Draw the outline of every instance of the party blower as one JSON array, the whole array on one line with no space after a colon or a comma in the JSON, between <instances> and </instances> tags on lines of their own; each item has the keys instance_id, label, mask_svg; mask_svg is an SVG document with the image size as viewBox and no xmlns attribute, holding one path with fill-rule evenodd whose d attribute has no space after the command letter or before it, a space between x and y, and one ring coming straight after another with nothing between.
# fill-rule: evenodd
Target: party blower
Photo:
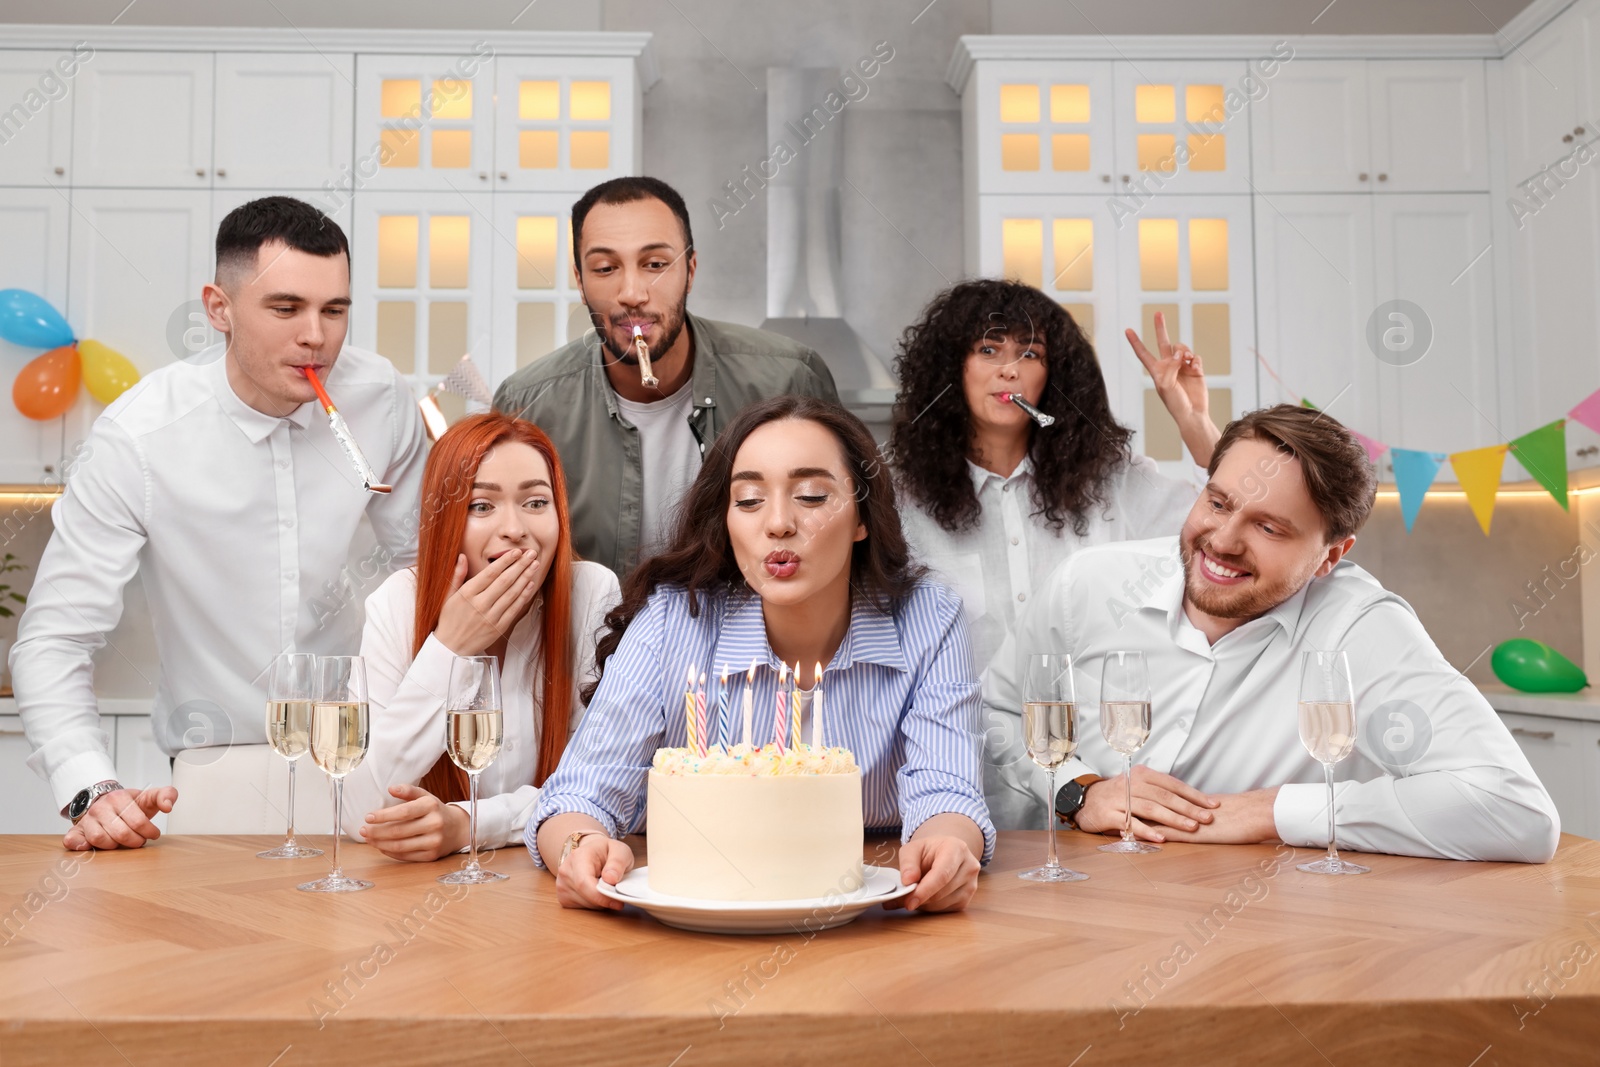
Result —
<instances>
[{"instance_id":1,"label":"party blower","mask_svg":"<svg viewBox=\"0 0 1600 1067\"><path fill-rule=\"evenodd\" d=\"M1041 427L1050 427L1056 420L1054 416L1048 415L1016 393L1001 393L1001 401L1011 403L1019 407L1027 414Z\"/></svg>"},{"instance_id":2,"label":"party blower","mask_svg":"<svg viewBox=\"0 0 1600 1067\"><path fill-rule=\"evenodd\" d=\"M642 328L635 324L632 329L632 338L639 360L642 385L652 387L659 385L659 380L653 373L649 349L644 339Z\"/></svg>"},{"instance_id":3,"label":"party blower","mask_svg":"<svg viewBox=\"0 0 1600 1067\"><path fill-rule=\"evenodd\" d=\"M302 366L301 371L312 385L328 415L331 431L341 446L362 480L364 489L368 492L386 494L392 492L392 487L379 482L375 472L361 451L342 416L337 410L313 368Z\"/></svg>"}]
</instances>

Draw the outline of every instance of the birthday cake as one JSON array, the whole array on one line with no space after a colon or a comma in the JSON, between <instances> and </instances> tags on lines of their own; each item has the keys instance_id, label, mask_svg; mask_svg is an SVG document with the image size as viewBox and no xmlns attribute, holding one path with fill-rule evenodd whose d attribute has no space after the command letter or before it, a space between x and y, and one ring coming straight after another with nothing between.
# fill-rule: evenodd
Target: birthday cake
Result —
<instances>
[{"instance_id":1,"label":"birthday cake","mask_svg":"<svg viewBox=\"0 0 1600 1067\"><path fill-rule=\"evenodd\" d=\"M646 822L649 888L658 893L705 900L748 901L808 899L849 892L862 886L863 820L861 775L851 751L803 744L782 749L771 744L757 750L742 744L727 747L712 745L703 756L689 748L658 749L648 779Z\"/></svg>"}]
</instances>

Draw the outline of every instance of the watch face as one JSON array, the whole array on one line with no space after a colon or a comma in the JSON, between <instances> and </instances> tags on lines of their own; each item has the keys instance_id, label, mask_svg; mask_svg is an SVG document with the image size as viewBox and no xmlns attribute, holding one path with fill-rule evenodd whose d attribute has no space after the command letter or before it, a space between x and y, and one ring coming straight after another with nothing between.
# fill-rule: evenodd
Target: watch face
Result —
<instances>
[{"instance_id":1,"label":"watch face","mask_svg":"<svg viewBox=\"0 0 1600 1067\"><path fill-rule=\"evenodd\" d=\"M68 817L74 819L80 818L86 811L89 804L90 790L83 790L75 796L68 806Z\"/></svg>"},{"instance_id":2,"label":"watch face","mask_svg":"<svg viewBox=\"0 0 1600 1067\"><path fill-rule=\"evenodd\" d=\"M1064 817L1072 817L1083 805L1086 791L1084 787L1075 781L1068 783L1057 792L1055 803L1057 813Z\"/></svg>"}]
</instances>

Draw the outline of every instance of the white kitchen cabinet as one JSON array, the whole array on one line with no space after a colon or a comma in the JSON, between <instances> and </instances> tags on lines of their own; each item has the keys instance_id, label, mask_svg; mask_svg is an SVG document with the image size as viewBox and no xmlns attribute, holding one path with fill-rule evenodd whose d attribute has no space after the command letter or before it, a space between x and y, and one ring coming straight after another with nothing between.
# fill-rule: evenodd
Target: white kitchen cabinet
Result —
<instances>
[{"instance_id":1,"label":"white kitchen cabinet","mask_svg":"<svg viewBox=\"0 0 1600 1067\"><path fill-rule=\"evenodd\" d=\"M638 172L642 142L639 125L642 103L632 60L616 57L501 56L495 59L495 191L568 191L579 193L606 180Z\"/></svg>"},{"instance_id":2,"label":"white kitchen cabinet","mask_svg":"<svg viewBox=\"0 0 1600 1067\"><path fill-rule=\"evenodd\" d=\"M492 390L508 375L585 334L591 324L572 267L570 212L576 193L498 193L493 196L494 223L491 250L493 345L480 368Z\"/></svg>"},{"instance_id":3,"label":"white kitchen cabinet","mask_svg":"<svg viewBox=\"0 0 1600 1067\"><path fill-rule=\"evenodd\" d=\"M1204 362L1211 414L1219 426L1258 406L1256 363L1255 304L1251 197L1243 195L1160 196L1115 232L1119 326L1136 328L1152 351L1156 350L1154 315L1163 313L1172 340L1189 344ZM1121 341L1112 356L1102 349L1101 362L1107 377L1120 376L1118 420L1136 431L1134 449L1159 462L1174 476L1185 477L1193 468L1172 421L1141 364L1125 354L1126 342Z\"/></svg>"},{"instance_id":4,"label":"white kitchen cabinet","mask_svg":"<svg viewBox=\"0 0 1600 1067\"><path fill-rule=\"evenodd\" d=\"M72 177L74 186L189 189L210 189L212 178L214 56L207 52L100 52L77 75L74 99Z\"/></svg>"},{"instance_id":5,"label":"white kitchen cabinet","mask_svg":"<svg viewBox=\"0 0 1600 1067\"><path fill-rule=\"evenodd\" d=\"M1551 796L1560 817L1563 832L1591 838L1600 832L1600 724L1567 719L1505 712L1499 712L1500 717L1528 759L1539 779Z\"/></svg>"},{"instance_id":6,"label":"white kitchen cabinet","mask_svg":"<svg viewBox=\"0 0 1600 1067\"><path fill-rule=\"evenodd\" d=\"M69 180L73 94L77 92L77 76L84 62L82 50L59 51L0 51L0 106L7 109L0 112L0 186L31 185L60 185Z\"/></svg>"},{"instance_id":7,"label":"white kitchen cabinet","mask_svg":"<svg viewBox=\"0 0 1600 1067\"><path fill-rule=\"evenodd\" d=\"M1482 60L1442 59L1391 61L1351 59L1297 59L1284 65L1255 109L1252 182L1260 193L1317 192L1428 192L1487 191L1489 183L1485 74Z\"/></svg>"},{"instance_id":8,"label":"white kitchen cabinet","mask_svg":"<svg viewBox=\"0 0 1600 1067\"><path fill-rule=\"evenodd\" d=\"M1432 192L1487 191L1489 187L1485 75L1482 60L1410 60L1368 62L1371 156L1374 189L1381 192Z\"/></svg>"},{"instance_id":9,"label":"white kitchen cabinet","mask_svg":"<svg viewBox=\"0 0 1600 1067\"><path fill-rule=\"evenodd\" d=\"M384 354L422 391L450 372L463 354L472 354L482 369L488 362L491 333L491 245L510 238L492 227L493 195L488 193L362 192L356 200L353 228L352 343Z\"/></svg>"},{"instance_id":10,"label":"white kitchen cabinet","mask_svg":"<svg viewBox=\"0 0 1600 1067\"><path fill-rule=\"evenodd\" d=\"M44 188L11 188L0 197L0 289L19 288L41 295L60 311L67 313L70 207L68 190ZM9 385L26 363L42 355L43 349L18 346L0 340L0 385L5 385L0 417L0 484L59 484L65 419L58 418L42 422L26 419L10 405Z\"/></svg>"},{"instance_id":11,"label":"white kitchen cabinet","mask_svg":"<svg viewBox=\"0 0 1600 1067\"><path fill-rule=\"evenodd\" d=\"M488 191L494 162L495 107L492 48L483 54L447 55L358 55L356 65L354 182L357 191L429 190Z\"/></svg>"},{"instance_id":12,"label":"white kitchen cabinet","mask_svg":"<svg viewBox=\"0 0 1600 1067\"><path fill-rule=\"evenodd\" d=\"M1569 155L1578 142L1593 141L1600 133L1595 124L1600 120L1600 0L1581 0L1510 52L1502 62L1505 97L1504 141L1508 181L1514 186Z\"/></svg>"},{"instance_id":13,"label":"white kitchen cabinet","mask_svg":"<svg viewBox=\"0 0 1600 1067\"><path fill-rule=\"evenodd\" d=\"M1114 76L1116 109L1114 125L1117 171L1114 187L1119 195L1180 195L1200 193L1246 193L1250 191L1250 116L1242 86L1248 68L1243 62L1143 61L1115 63Z\"/></svg>"},{"instance_id":14,"label":"white kitchen cabinet","mask_svg":"<svg viewBox=\"0 0 1600 1067\"><path fill-rule=\"evenodd\" d=\"M219 53L216 57L215 142L213 159L217 189L323 189L326 182L338 186L351 180L355 62L350 54Z\"/></svg>"},{"instance_id":15,"label":"white kitchen cabinet","mask_svg":"<svg viewBox=\"0 0 1600 1067\"><path fill-rule=\"evenodd\" d=\"M1253 107L1252 179L1257 189L1269 193L1320 192L1366 192L1372 189L1372 169L1368 119L1367 61L1359 59L1337 60L1297 59L1284 65L1269 84L1266 95Z\"/></svg>"},{"instance_id":16,"label":"white kitchen cabinet","mask_svg":"<svg viewBox=\"0 0 1600 1067\"><path fill-rule=\"evenodd\" d=\"M0 834L63 834L68 826L55 805L48 784L25 765L32 749L23 730L20 715L0 715Z\"/></svg>"},{"instance_id":17,"label":"white kitchen cabinet","mask_svg":"<svg viewBox=\"0 0 1600 1067\"><path fill-rule=\"evenodd\" d=\"M1366 343L1366 322L1373 308L1373 196L1354 194L1283 194L1257 204L1255 223L1256 276L1261 354L1291 392L1264 376L1262 402L1298 403L1303 396L1355 430L1378 436L1377 360Z\"/></svg>"},{"instance_id":18,"label":"white kitchen cabinet","mask_svg":"<svg viewBox=\"0 0 1600 1067\"><path fill-rule=\"evenodd\" d=\"M974 169L983 194L1024 193L1078 193L1107 195L1113 191L1113 177L1116 172L1112 62L1092 61L1068 64L1026 60L1003 64L983 64L973 76L971 109L964 148L968 167Z\"/></svg>"},{"instance_id":19,"label":"white kitchen cabinet","mask_svg":"<svg viewBox=\"0 0 1600 1067\"><path fill-rule=\"evenodd\" d=\"M1508 441L1508 427L1502 418L1497 376L1493 250L1490 229L1490 197L1486 194L1441 194L1425 196L1398 195L1374 197L1375 302L1403 299L1419 306L1432 333L1431 345L1420 359L1400 365L1384 362L1378 368L1380 415L1378 439L1393 447L1452 452ZM1401 363L1414 358L1409 352L1393 362Z\"/></svg>"}]
</instances>

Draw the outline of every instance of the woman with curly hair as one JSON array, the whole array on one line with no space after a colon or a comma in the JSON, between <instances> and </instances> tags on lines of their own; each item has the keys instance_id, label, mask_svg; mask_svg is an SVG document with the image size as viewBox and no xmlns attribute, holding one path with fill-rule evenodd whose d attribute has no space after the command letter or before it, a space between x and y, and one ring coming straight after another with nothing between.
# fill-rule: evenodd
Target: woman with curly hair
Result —
<instances>
[{"instance_id":1,"label":"woman with curly hair","mask_svg":"<svg viewBox=\"0 0 1600 1067\"><path fill-rule=\"evenodd\" d=\"M1012 280L966 281L938 294L903 337L895 365L901 385L891 425L890 452L900 487L911 505L902 512L906 536L918 556L963 598L977 670L984 670L1009 635L1028 596L1058 564L1080 546L1176 533L1195 500L1197 488L1159 474L1154 462L1130 450L1131 431L1114 420L1094 349L1065 310L1040 290ZM1175 420L1196 464L1205 464L1220 433L1209 418L1201 359L1184 345L1170 343L1163 317L1155 315L1159 354L1153 356L1132 329L1125 334ZM1042 428L1021 408L1001 398L1014 393L1055 420Z\"/></svg>"}]
</instances>

